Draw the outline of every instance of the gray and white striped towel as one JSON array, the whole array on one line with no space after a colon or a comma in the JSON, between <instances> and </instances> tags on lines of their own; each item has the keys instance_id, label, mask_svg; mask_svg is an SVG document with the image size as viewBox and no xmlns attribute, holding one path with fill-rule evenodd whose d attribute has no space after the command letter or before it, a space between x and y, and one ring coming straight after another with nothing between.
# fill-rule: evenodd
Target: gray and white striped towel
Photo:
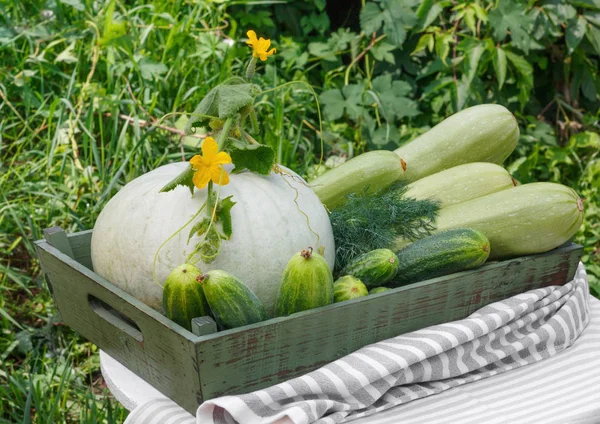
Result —
<instances>
[{"instance_id":1,"label":"gray and white striped towel","mask_svg":"<svg viewBox=\"0 0 600 424\"><path fill-rule=\"evenodd\" d=\"M356 420L361 423L435 423L435 416L425 419L419 405L437 404L437 400L449 402L455 409L436 413L441 422L519 422L516 416L511 419L490 415L494 410L481 403L478 410L471 410L460 419L459 415L475 401L473 397L464 398L468 386L442 393L449 389L473 382L481 384L480 380L533 363L557 354L573 344L590 321L589 291L585 270L581 264L574 280L563 286L538 289L484 307L466 319L431 327L370 345L301 377L245 395L223 397L204 402L197 411L196 423L233 424L274 423L278 424L335 423ZM157 402L144 405L132 412L126 423L187 423L185 415L169 415L167 405ZM567 422L551 420L558 414L560 403L545 405L544 413L555 410L545 422ZM162 421L147 420L142 418L157 417L151 411L160 405ZM494 390L494 378L488 381L489 397L500 397ZM510 374L501 377L510 389ZM600 302L594 301L596 312L600 317ZM443 394L430 399L424 399L439 392ZM458 418L448 421L449 414L453 414ZM595 332L600 333L600 319ZM516 400L529 398L521 395ZM487 414L489 420L481 419Z\"/></svg>"}]
</instances>

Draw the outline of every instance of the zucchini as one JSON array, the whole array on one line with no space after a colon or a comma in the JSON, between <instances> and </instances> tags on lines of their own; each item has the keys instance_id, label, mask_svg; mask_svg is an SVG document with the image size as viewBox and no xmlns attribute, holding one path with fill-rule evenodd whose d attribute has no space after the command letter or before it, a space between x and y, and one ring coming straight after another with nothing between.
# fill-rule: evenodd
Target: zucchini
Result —
<instances>
[{"instance_id":1,"label":"zucchini","mask_svg":"<svg viewBox=\"0 0 600 424\"><path fill-rule=\"evenodd\" d=\"M202 274L196 267L190 264L182 264L173 269L166 280L163 289L163 299L162 299L165 316L190 331L191 331L191 319L210 315L210 310L202 288L198 281Z\"/></svg>"},{"instance_id":2,"label":"zucchini","mask_svg":"<svg viewBox=\"0 0 600 424\"><path fill-rule=\"evenodd\" d=\"M515 148L519 137L519 130L517 122L512 113L502 106L493 104L485 104L465 109L449 117L417 138L395 150L398 155L406 162L406 168L403 179L412 182L427 176L458 165L474 162L488 162L500 164L510 155Z\"/></svg>"},{"instance_id":3,"label":"zucchini","mask_svg":"<svg viewBox=\"0 0 600 424\"><path fill-rule=\"evenodd\" d=\"M397 276L391 284L395 286L400 286L478 267L486 261L490 254L490 243L482 232L467 228L450 230L426 237L415 242L404 248L397 253L399 268Z\"/></svg>"},{"instance_id":4,"label":"zucchini","mask_svg":"<svg viewBox=\"0 0 600 424\"><path fill-rule=\"evenodd\" d=\"M284 271L275 304L275 317L286 316L298 312L327 305L333 303L333 276L328 264L322 256L309 248L293 256L288 263Z\"/></svg>"},{"instance_id":5,"label":"zucchini","mask_svg":"<svg viewBox=\"0 0 600 424\"><path fill-rule=\"evenodd\" d=\"M383 285L394 278L398 270L398 261L395 253L389 249L376 249L358 256L347 265L342 274L351 275L361 280L364 284L369 289Z\"/></svg>"},{"instance_id":6,"label":"zucchini","mask_svg":"<svg viewBox=\"0 0 600 424\"><path fill-rule=\"evenodd\" d=\"M239 327L255 323L269 319L269 316L261 302L253 292L240 280L234 276L224 271L218 270L212 270L198 279L201 285L215 320L221 328L226 329Z\"/></svg>"},{"instance_id":7,"label":"zucchini","mask_svg":"<svg viewBox=\"0 0 600 424\"><path fill-rule=\"evenodd\" d=\"M345 203L347 196L353 193L362 193L366 190L371 193L375 192L390 185L402 177L405 164L394 152L381 150L364 153L330 170L312 181L310 186L325 206L331 210Z\"/></svg>"},{"instance_id":8,"label":"zucchini","mask_svg":"<svg viewBox=\"0 0 600 424\"><path fill-rule=\"evenodd\" d=\"M545 182L522 185L441 209L436 222L436 232L454 228L469 227L483 232L488 238L491 244L491 258L498 259L546 252L563 244L573 237L583 222L584 211L583 203L575 191L563 185ZM397 239L396 248L407 244L407 240Z\"/></svg>"},{"instance_id":9,"label":"zucchini","mask_svg":"<svg viewBox=\"0 0 600 424\"><path fill-rule=\"evenodd\" d=\"M429 199L439 201L443 207L466 201L499 191L514 187L517 183L506 170L497 164L477 162L457 166L431 175L416 181L408 185L405 196L421 200Z\"/></svg>"},{"instance_id":10,"label":"zucchini","mask_svg":"<svg viewBox=\"0 0 600 424\"><path fill-rule=\"evenodd\" d=\"M369 293L366 287L361 280L349 275L341 277L335 281L333 286L334 294L334 302L341 302L354 299L368 295Z\"/></svg>"}]
</instances>

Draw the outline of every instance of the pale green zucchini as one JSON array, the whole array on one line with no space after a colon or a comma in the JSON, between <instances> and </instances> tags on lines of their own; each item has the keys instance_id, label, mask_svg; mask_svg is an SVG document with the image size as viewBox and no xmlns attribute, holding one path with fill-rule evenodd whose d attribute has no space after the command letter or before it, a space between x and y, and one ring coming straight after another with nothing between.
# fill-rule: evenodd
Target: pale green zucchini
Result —
<instances>
[{"instance_id":1,"label":"pale green zucchini","mask_svg":"<svg viewBox=\"0 0 600 424\"><path fill-rule=\"evenodd\" d=\"M415 181L432 174L462 164L474 162L488 162L500 164L510 155L516 146L519 136L519 130L516 119L510 111L503 106L491 104L484 104L463 110L449 117L417 138L395 150L398 155L406 162L406 169L402 179L410 182Z\"/></svg>"},{"instance_id":2,"label":"pale green zucchini","mask_svg":"<svg viewBox=\"0 0 600 424\"><path fill-rule=\"evenodd\" d=\"M465 202L442 208L436 221L436 232L457 228L471 228L481 231L489 239L491 247L490 258L495 259L546 252L559 246L573 237L582 224L584 212L583 202L574 190L559 184L543 182L522 185ZM411 243L404 239L398 239L395 248L398 249Z\"/></svg>"},{"instance_id":3,"label":"pale green zucchini","mask_svg":"<svg viewBox=\"0 0 600 424\"><path fill-rule=\"evenodd\" d=\"M361 193L366 189L370 192L375 192L390 185L402 177L404 163L393 151L371 151L360 155L327 172L313 180L310 185L323 204L330 210L345 203L348 195L354 193Z\"/></svg>"},{"instance_id":4,"label":"pale green zucchini","mask_svg":"<svg viewBox=\"0 0 600 424\"><path fill-rule=\"evenodd\" d=\"M439 201L443 207L463 202L506 189L514 187L516 183L509 173L499 165L490 163L477 162L457 166L431 175L409 184L407 188L406 196L421 200L430 199Z\"/></svg>"}]
</instances>

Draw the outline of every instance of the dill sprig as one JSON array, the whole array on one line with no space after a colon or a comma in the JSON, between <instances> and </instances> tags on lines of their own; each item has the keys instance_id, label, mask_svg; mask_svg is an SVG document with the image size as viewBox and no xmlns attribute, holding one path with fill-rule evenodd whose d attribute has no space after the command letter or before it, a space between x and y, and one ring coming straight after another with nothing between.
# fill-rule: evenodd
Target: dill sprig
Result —
<instances>
[{"instance_id":1,"label":"dill sprig","mask_svg":"<svg viewBox=\"0 0 600 424\"><path fill-rule=\"evenodd\" d=\"M349 261L359 255L375 249L392 247L395 240L399 237L415 240L430 234L434 227L435 220L440 207L439 202L428 200L419 200L405 197L406 187L403 183L396 183L390 187L375 193L370 193L366 190L360 194L351 194L345 204L335 209L330 215L336 246L336 270L342 270Z\"/></svg>"}]
</instances>

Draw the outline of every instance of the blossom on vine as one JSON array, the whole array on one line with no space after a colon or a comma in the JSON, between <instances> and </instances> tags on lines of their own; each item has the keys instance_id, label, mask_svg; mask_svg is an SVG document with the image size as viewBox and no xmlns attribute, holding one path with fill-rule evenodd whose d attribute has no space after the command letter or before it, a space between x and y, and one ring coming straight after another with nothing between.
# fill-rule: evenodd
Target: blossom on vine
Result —
<instances>
[{"instance_id":1,"label":"blossom on vine","mask_svg":"<svg viewBox=\"0 0 600 424\"><path fill-rule=\"evenodd\" d=\"M190 159L190 163L195 172L193 176L193 182L196 187L201 189L207 186L208 182L212 180L215 184L224 185L229 184L229 176L222 166L232 162L230 155L224 151L219 152L217 142L211 137L206 137L202 146L202 155L196 155Z\"/></svg>"},{"instance_id":2,"label":"blossom on vine","mask_svg":"<svg viewBox=\"0 0 600 424\"><path fill-rule=\"evenodd\" d=\"M268 56L273 55L277 50L274 48L268 51L267 51L271 43L271 39L265 39L261 36L258 40L256 34L254 30L250 30L246 33L249 39L246 43L253 47L253 57L258 58L263 61L266 61Z\"/></svg>"}]
</instances>

